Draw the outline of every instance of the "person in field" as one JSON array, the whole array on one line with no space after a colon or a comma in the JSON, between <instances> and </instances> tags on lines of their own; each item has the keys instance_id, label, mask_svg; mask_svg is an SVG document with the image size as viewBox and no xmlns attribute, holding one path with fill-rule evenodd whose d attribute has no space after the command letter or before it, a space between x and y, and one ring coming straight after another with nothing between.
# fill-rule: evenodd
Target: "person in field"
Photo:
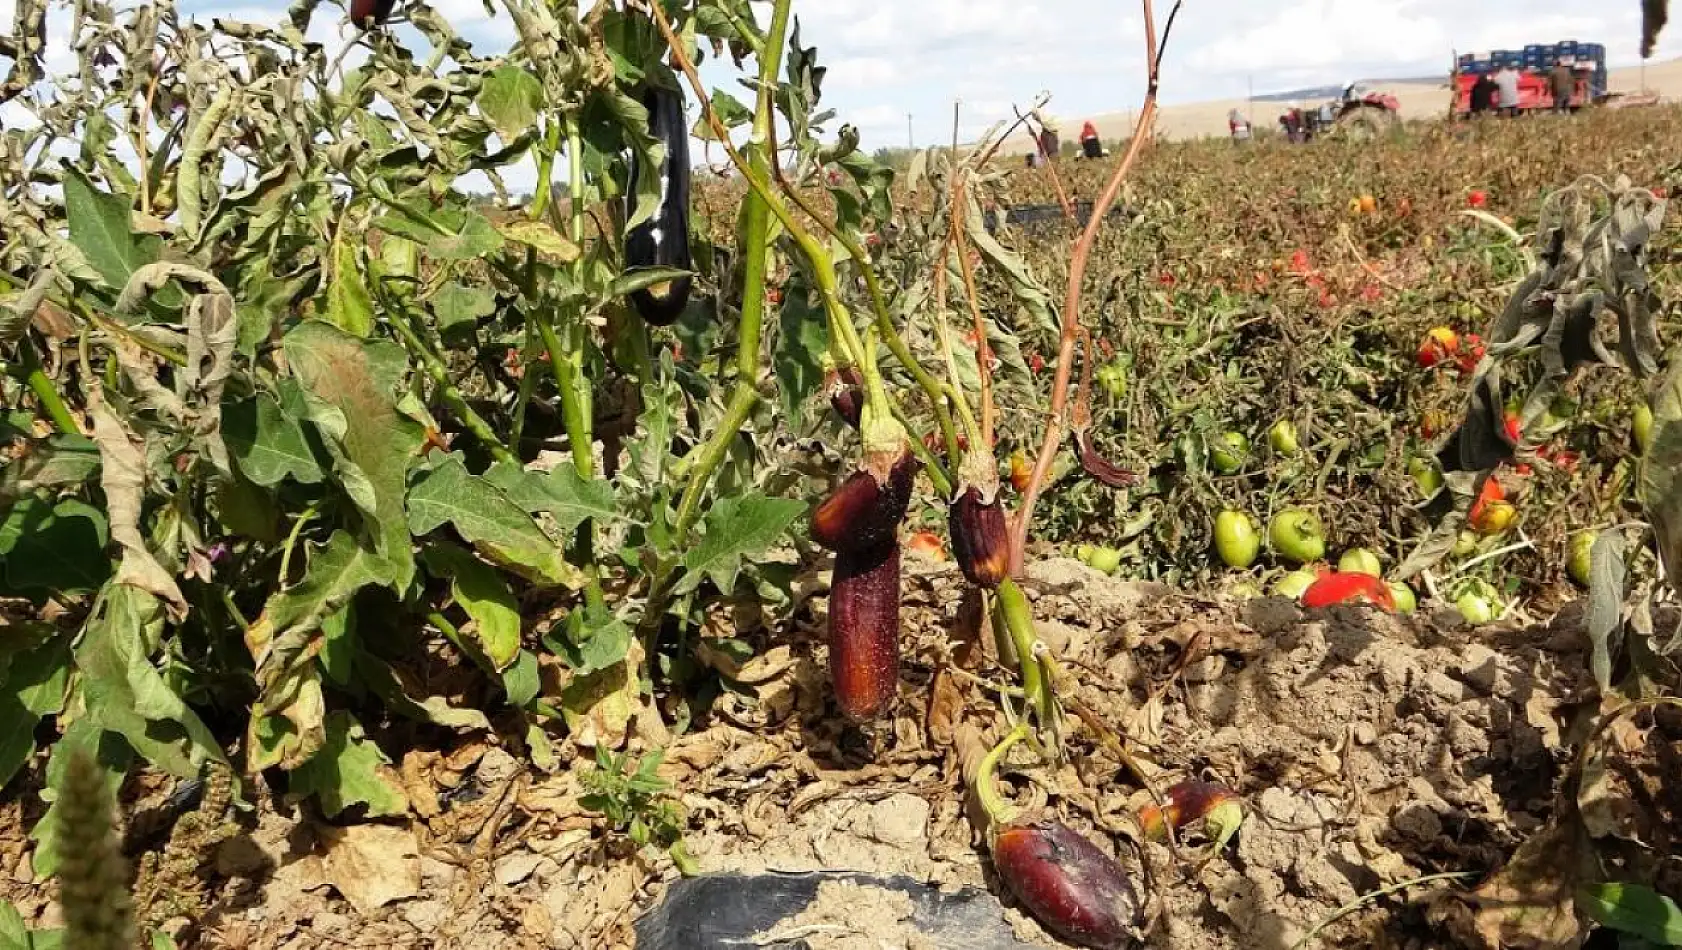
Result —
<instances>
[{"instance_id":1,"label":"person in field","mask_svg":"<svg viewBox=\"0 0 1682 950\"><path fill-rule=\"evenodd\" d=\"M1555 64L1550 74L1550 84L1552 89L1555 111L1562 113L1569 112L1576 85L1576 78L1570 62L1563 59Z\"/></svg>"},{"instance_id":2,"label":"person in field","mask_svg":"<svg viewBox=\"0 0 1682 950\"><path fill-rule=\"evenodd\" d=\"M1236 143L1247 142L1251 137L1251 130L1249 122L1235 108L1229 111L1229 130L1232 140Z\"/></svg>"},{"instance_id":3,"label":"person in field","mask_svg":"<svg viewBox=\"0 0 1682 950\"><path fill-rule=\"evenodd\" d=\"M1498 86L1490 74L1486 72L1480 75L1471 87L1469 108L1472 115L1482 115L1494 110L1498 91Z\"/></svg>"},{"instance_id":4,"label":"person in field","mask_svg":"<svg viewBox=\"0 0 1682 950\"><path fill-rule=\"evenodd\" d=\"M1519 89L1520 77L1518 71L1509 65L1505 65L1495 75L1494 80L1498 88L1497 107L1502 115L1511 117L1519 115Z\"/></svg>"},{"instance_id":5,"label":"person in field","mask_svg":"<svg viewBox=\"0 0 1682 950\"><path fill-rule=\"evenodd\" d=\"M1102 157L1103 151L1101 141L1093 123L1089 120L1083 124L1080 135L1082 149L1085 159L1097 159Z\"/></svg>"}]
</instances>

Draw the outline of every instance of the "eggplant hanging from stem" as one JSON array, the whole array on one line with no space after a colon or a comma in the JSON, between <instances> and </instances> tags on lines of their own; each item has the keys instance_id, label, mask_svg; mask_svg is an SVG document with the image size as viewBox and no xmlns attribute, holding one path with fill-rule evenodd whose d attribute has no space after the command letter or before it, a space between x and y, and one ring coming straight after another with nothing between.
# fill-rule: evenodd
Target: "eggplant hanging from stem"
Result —
<instances>
[{"instance_id":1,"label":"eggplant hanging from stem","mask_svg":"<svg viewBox=\"0 0 1682 950\"><path fill-rule=\"evenodd\" d=\"M664 156L656 173L659 178L659 200L651 218L628 231L625 241L625 261L627 268L660 267L692 270L689 228L690 188L689 131L685 116L682 91L652 86L641 97L648 114L650 134L664 146ZM641 317L650 324L665 326L674 322L687 306L692 278L686 275L631 292L630 298ZM629 215L635 215L640 177L648 172L633 155L628 196Z\"/></svg>"}]
</instances>

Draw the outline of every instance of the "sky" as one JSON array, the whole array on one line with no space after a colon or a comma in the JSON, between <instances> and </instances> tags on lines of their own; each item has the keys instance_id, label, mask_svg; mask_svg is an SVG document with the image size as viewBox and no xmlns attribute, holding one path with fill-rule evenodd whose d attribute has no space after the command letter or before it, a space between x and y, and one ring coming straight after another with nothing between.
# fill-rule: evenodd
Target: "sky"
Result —
<instances>
[{"instance_id":1,"label":"sky","mask_svg":"<svg viewBox=\"0 0 1682 950\"><path fill-rule=\"evenodd\" d=\"M819 62L829 67L823 102L861 130L864 147L905 146L909 138L921 147L951 140L954 100L960 100L959 136L967 140L1045 91L1053 95L1047 111L1066 119L1136 109L1143 91L1143 47L1140 8L1136 3L1067 0L794 0L804 45L819 47ZM1367 79L1446 74L1453 53L1573 39L1606 44L1613 67L1638 63L1640 0L1187 0L1174 26L1164 62L1161 96L1165 104L1229 98ZM435 5L482 54L509 47L514 34L507 17L487 15L481 0L435 0ZM287 0L182 0L181 11L204 23L213 17L275 22L283 16ZM351 34L348 27L327 23L324 9L310 33L335 47ZM1673 26L1663 37L1653 60L1682 56L1682 27ZM713 66L702 71L711 84L735 87L729 70ZM1171 3L1157 0L1159 30ZM754 2L762 23L768 18L769 3ZM0 25L9 28L10 4L0 11ZM49 23L62 29L67 20L61 10Z\"/></svg>"}]
</instances>

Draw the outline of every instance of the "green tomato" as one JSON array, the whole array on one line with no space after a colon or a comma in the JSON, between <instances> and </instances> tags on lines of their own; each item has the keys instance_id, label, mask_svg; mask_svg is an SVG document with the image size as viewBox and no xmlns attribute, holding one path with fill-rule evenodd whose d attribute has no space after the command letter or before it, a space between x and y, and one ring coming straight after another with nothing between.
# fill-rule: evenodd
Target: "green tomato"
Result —
<instances>
[{"instance_id":1,"label":"green tomato","mask_svg":"<svg viewBox=\"0 0 1682 950\"><path fill-rule=\"evenodd\" d=\"M1096 374L1098 381L1112 399L1120 399L1126 394L1126 377L1124 368L1116 363L1110 363L1100 368Z\"/></svg>"},{"instance_id":2,"label":"green tomato","mask_svg":"<svg viewBox=\"0 0 1682 950\"><path fill-rule=\"evenodd\" d=\"M1435 495L1441 490L1443 483L1443 477L1436 465L1423 458L1416 457L1409 461L1408 470L1423 496L1429 498Z\"/></svg>"},{"instance_id":3,"label":"green tomato","mask_svg":"<svg viewBox=\"0 0 1682 950\"><path fill-rule=\"evenodd\" d=\"M1633 412L1633 433L1637 450L1640 454L1645 454L1650 448L1652 443L1654 418L1651 408L1645 403L1638 403Z\"/></svg>"},{"instance_id":4,"label":"green tomato","mask_svg":"<svg viewBox=\"0 0 1682 950\"><path fill-rule=\"evenodd\" d=\"M1389 582L1388 586L1391 592L1398 612L1405 615L1414 613L1417 608L1417 598L1412 588L1405 584L1397 582Z\"/></svg>"},{"instance_id":5,"label":"green tomato","mask_svg":"<svg viewBox=\"0 0 1682 950\"><path fill-rule=\"evenodd\" d=\"M1241 433L1229 431L1220 435L1211 450L1211 464L1218 473L1226 475L1235 474L1243 467L1250 450L1249 440Z\"/></svg>"},{"instance_id":6,"label":"green tomato","mask_svg":"<svg viewBox=\"0 0 1682 950\"><path fill-rule=\"evenodd\" d=\"M1300 509L1288 509L1275 515L1269 525L1268 535L1270 545L1276 553L1288 560L1299 563L1306 563L1322 559L1325 555L1326 546L1322 527L1318 518L1310 512Z\"/></svg>"},{"instance_id":7,"label":"green tomato","mask_svg":"<svg viewBox=\"0 0 1682 950\"><path fill-rule=\"evenodd\" d=\"M1075 546L1075 554L1077 559L1086 564L1090 565L1092 556L1095 549L1091 544L1082 543Z\"/></svg>"},{"instance_id":8,"label":"green tomato","mask_svg":"<svg viewBox=\"0 0 1682 950\"><path fill-rule=\"evenodd\" d=\"M1098 546L1093 549L1091 559L1087 562L1090 567L1108 575L1112 575L1119 569L1123 553L1119 549L1103 546Z\"/></svg>"},{"instance_id":9,"label":"green tomato","mask_svg":"<svg viewBox=\"0 0 1682 950\"><path fill-rule=\"evenodd\" d=\"M1479 536L1474 532L1462 530L1458 535L1451 552L1453 556L1460 557L1469 556L1478 549L1480 542Z\"/></svg>"},{"instance_id":10,"label":"green tomato","mask_svg":"<svg viewBox=\"0 0 1682 950\"><path fill-rule=\"evenodd\" d=\"M1273 588L1273 595L1296 600L1300 599L1304 593L1318 578L1315 573L1306 569L1299 569L1286 574L1277 581Z\"/></svg>"},{"instance_id":11,"label":"green tomato","mask_svg":"<svg viewBox=\"0 0 1682 950\"><path fill-rule=\"evenodd\" d=\"M1490 623L1495 619L1495 611L1487 600L1470 591L1461 595L1456 601L1456 608L1466 622L1475 626Z\"/></svg>"},{"instance_id":12,"label":"green tomato","mask_svg":"<svg viewBox=\"0 0 1682 950\"><path fill-rule=\"evenodd\" d=\"M1365 574L1377 577L1382 576L1382 569L1378 556L1369 550L1361 548L1356 548L1345 552L1338 561L1337 570L1341 572L1349 572Z\"/></svg>"},{"instance_id":13,"label":"green tomato","mask_svg":"<svg viewBox=\"0 0 1682 950\"><path fill-rule=\"evenodd\" d=\"M1296 454L1300 448L1297 430L1294 424L1290 420L1280 419L1270 429L1268 435L1269 445L1274 452L1282 456L1291 456Z\"/></svg>"},{"instance_id":14,"label":"green tomato","mask_svg":"<svg viewBox=\"0 0 1682 950\"><path fill-rule=\"evenodd\" d=\"M1256 524L1246 513L1233 510L1224 510L1217 516L1214 527L1216 548L1223 562L1229 567L1243 569L1253 564L1259 551L1260 541Z\"/></svg>"},{"instance_id":15,"label":"green tomato","mask_svg":"<svg viewBox=\"0 0 1682 950\"><path fill-rule=\"evenodd\" d=\"M1584 530L1576 533L1570 538L1567 572L1571 579L1585 588L1591 586L1591 551L1597 537L1595 531Z\"/></svg>"}]
</instances>

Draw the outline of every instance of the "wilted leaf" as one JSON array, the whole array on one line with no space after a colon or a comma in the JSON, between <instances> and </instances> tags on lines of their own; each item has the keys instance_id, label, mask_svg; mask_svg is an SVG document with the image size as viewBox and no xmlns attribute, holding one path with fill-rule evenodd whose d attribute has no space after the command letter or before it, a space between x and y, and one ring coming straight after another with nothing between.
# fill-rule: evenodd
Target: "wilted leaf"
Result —
<instances>
[{"instance_id":1,"label":"wilted leaf","mask_svg":"<svg viewBox=\"0 0 1682 950\"><path fill-rule=\"evenodd\" d=\"M393 565L359 546L347 531L335 531L324 548L311 557L305 577L293 587L270 597L261 614L246 630L244 640L253 660L258 689L246 740L253 750L264 750L263 759L290 767L310 757L324 738L319 684L316 680L312 660L321 649L328 618L341 609L358 590L370 584L392 583ZM266 716L278 716L290 723L290 731L282 735L273 731L280 724L264 721Z\"/></svg>"},{"instance_id":2,"label":"wilted leaf","mask_svg":"<svg viewBox=\"0 0 1682 950\"><path fill-rule=\"evenodd\" d=\"M443 696L428 696L415 700L413 693L424 693L424 688L411 688L388 663L365 652L356 659L357 670L369 689L393 711L419 721L452 728L489 731L492 727L486 715L477 708L452 706Z\"/></svg>"},{"instance_id":3,"label":"wilted leaf","mask_svg":"<svg viewBox=\"0 0 1682 950\"><path fill-rule=\"evenodd\" d=\"M642 657L641 646L632 639L624 661L588 674L574 677L567 685L561 696L561 711L573 741L583 748L605 747L618 748L624 743L639 707L640 694L638 679L629 672L640 667Z\"/></svg>"},{"instance_id":4,"label":"wilted leaf","mask_svg":"<svg viewBox=\"0 0 1682 950\"><path fill-rule=\"evenodd\" d=\"M537 581L559 584L568 583L571 575L559 549L524 510L488 480L470 474L458 454L444 457L436 466L422 474L411 488L408 500L408 527L415 536L423 536L445 524L450 524L486 556Z\"/></svg>"},{"instance_id":5,"label":"wilted leaf","mask_svg":"<svg viewBox=\"0 0 1682 950\"><path fill-rule=\"evenodd\" d=\"M424 440L423 427L398 411L394 395L406 375L407 362L399 346L382 341L360 341L321 321L305 321L284 338L284 353L303 392L313 422L322 430L346 491L366 516L366 531L375 538L374 551L390 563L389 580L400 588L408 583L414 572L404 501L408 465Z\"/></svg>"},{"instance_id":6,"label":"wilted leaf","mask_svg":"<svg viewBox=\"0 0 1682 950\"><path fill-rule=\"evenodd\" d=\"M373 302L363 274L363 267L358 246L342 231L333 242L333 271L328 287L326 305L321 315L326 321L356 337L367 337L372 330L374 322Z\"/></svg>"},{"instance_id":7,"label":"wilted leaf","mask_svg":"<svg viewBox=\"0 0 1682 950\"><path fill-rule=\"evenodd\" d=\"M322 863L323 876L360 915L368 916L387 904L415 896L420 892L421 875L418 843L414 833L408 829L378 824L360 824L325 830L326 851Z\"/></svg>"},{"instance_id":8,"label":"wilted leaf","mask_svg":"<svg viewBox=\"0 0 1682 950\"><path fill-rule=\"evenodd\" d=\"M427 547L422 556L430 572L451 580L453 600L472 618L471 631L486 656L497 670L504 670L519 656L521 641L521 621L518 603L508 585L496 571L468 553L454 546L440 544Z\"/></svg>"},{"instance_id":9,"label":"wilted leaf","mask_svg":"<svg viewBox=\"0 0 1682 950\"><path fill-rule=\"evenodd\" d=\"M1598 535L1591 549L1591 576L1589 605L1585 623L1592 647L1590 662L1591 671L1602 694L1607 694L1611 687L1612 654L1621 638L1625 584L1625 544L1622 535L1615 529L1610 529Z\"/></svg>"},{"instance_id":10,"label":"wilted leaf","mask_svg":"<svg viewBox=\"0 0 1682 950\"><path fill-rule=\"evenodd\" d=\"M1526 840L1501 870L1487 880L1471 897L1466 921L1483 946L1522 950L1562 950L1580 945L1583 929L1574 912L1576 885L1585 860L1580 830L1574 821L1550 824Z\"/></svg>"},{"instance_id":11,"label":"wilted leaf","mask_svg":"<svg viewBox=\"0 0 1682 950\"><path fill-rule=\"evenodd\" d=\"M706 516L700 541L684 556L685 573L674 591L679 595L695 590L708 577L726 594L733 589L744 559L760 554L782 539L789 526L807 508L803 502L752 494L719 500Z\"/></svg>"},{"instance_id":12,"label":"wilted leaf","mask_svg":"<svg viewBox=\"0 0 1682 950\"><path fill-rule=\"evenodd\" d=\"M86 593L99 589L111 573L111 564L105 553L108 537L106 519L97 509L71 498L54 505L31 495L15 503L0 520L0 567L4 567L5 588L12 591L54 591L67 594Z\"/></svg>"},{"instance_id":13,"label":"wilted leaf","mask_svg":"<svg viewBox=\"0 0 1682 950\"><path fill-rule=\"evenodd\" d=\"M499 225L497 229L507 240L532 248L543 254L552 256L564 264L577 259L581 252L580 248L543 221L521 220Z\"/></svg>"},{"instance_id":14,"label":"wilted leaf","mask_svg":"<svg viewBox=\"0 0 1682 950\"><path fill-rule=\"evenodd\" d=\"M207 760L226 762L220 742L175 692L149 658L163 622L153 596L134 588L112 585L106 593L99 612L88 623L75 656L90 717L105 728L122 735L146 760L180 778L196 777Z\"/></svg>"},{"instance_id":15,"label":"wilted leaf","mask_svg":"<svg viewBox=\"0 0 1682 950\"><path fill-rule=\"evenodd\" d=\"M363 728L348 711L339 710L326 717L324 743L310 760L294 769L289 776L290 789L300 795L316 794L325 815L332 818L354 805L366 805L368 818L406 814L408 801L398 777L390 769L391 763L375 743L366 738Z\"/></svg>"},{"instance_id":16,"label":"wilted leaf","mask_svg":"<svg viewBox=\"0 0 1682 950\"><path fill-rule=\"evenodd\" d=\"M484 75L477 99L479 109L505 144L512 142L534 129L538 116L538 111L543 105L543 85L526 69L516 65L506 65Z\"/></svg>"},{"instance_id":17,"label":"wilted leaf","mask_svg":"<svg viewBox=\"0 0 1682 950\"><path fill-rule=\"evenodd\" d=\"M105 496L111 536L124 551L115 581L156 595L165 601L175 616L184 616L187 611L186 601L175 581L148 548L140 529L146 472L144 442L137 442L102 399L97 397L89 401L94 427L94 440L102 453L101 486Z\"/></svg>"},{"instance_id":18,"label":"wilted leaf","mask_svg":"<svg viewBox=\"0 0 1682 950\"><path fill-rule=\"evenodd\" d=\"M1651 444L1641 459L1637 491L1648 521L1652 524L1665 573L1673 589L1682 595L1682 347L1671 351L1667 357L1668 369L1652 392L1653 432Z\"/></svg>"},{"instance_id":19,"label":"wilted leaf","mask_svg":"<svg viewBox=\"0 0 1682 950\"><path fill-rule=\"evenodd\" d=\"M0 467L0 504L40 488L57 488L83 484L97 473L100 462L97 446L89 439L80 435L56 434L46 439L30 443L28 453Z\"/></svg>"}]
</instances>

